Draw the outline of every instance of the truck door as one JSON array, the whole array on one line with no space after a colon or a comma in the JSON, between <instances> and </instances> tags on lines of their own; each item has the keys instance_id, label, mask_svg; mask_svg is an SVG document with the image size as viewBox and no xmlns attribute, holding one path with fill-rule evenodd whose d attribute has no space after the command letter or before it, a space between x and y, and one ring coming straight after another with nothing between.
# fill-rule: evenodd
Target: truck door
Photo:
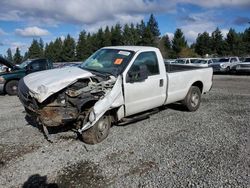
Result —
<instances>
[{"instance_id":1,"label":"truck door","mask_svg":"<svg viewBox=\"0 0 250 188\"><path fill-rule=\"evenodd\" d=\"M126 75L124 87L124 91L126 116L141 112L160 106L164 103L166 95L166 83L163 82L166 81L160 73L157 57L155 52L148 51L150 52L143 52L139 54L128 71ZM145 71L147 72L147 78L145 78ZM134 73L139 70L139 75ZM135 77L137 78L131 78L131 75ZM144 71L140 72L142 68ZM142 79L139 77L144 77Z\"/></svg>"}]
</instances>

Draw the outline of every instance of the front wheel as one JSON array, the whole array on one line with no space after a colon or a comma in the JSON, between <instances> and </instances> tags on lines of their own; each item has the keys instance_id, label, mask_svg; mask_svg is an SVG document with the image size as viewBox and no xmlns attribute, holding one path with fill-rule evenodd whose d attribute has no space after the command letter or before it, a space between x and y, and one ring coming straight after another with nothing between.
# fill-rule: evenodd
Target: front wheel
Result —
<instances>
[{"instance_id":1,"label":"front wheel","mask_svg":"<svg viewBox=\"0 0 250 188\"><path fill-rule=\"evenodd\" d=\"M201 93L200 89L196 86L191 86L191 87L188 92L188 93L183 102L186 107L188 110L189 111L195 111L199 108L201 100Z\"/></svg>"},{"instance_id":2,"label":"front wheel","mask_svg":"<svg viewBox=\"0 0 250 188\"><path fill-rule=\"evenodd\" d=\"M83 142L87 143L88 144L95 144L99 143L105 139L108 135L110 130L111 124L111 117L108 115L104 114L95 124L94 126L88 129L82 133L82 138Z\"/></svg>"},{"instance_id":3,"label":"front wheel","mask_svg":"<svg viewBox=\"0 0 250 188\"><path fill-rule=\"evenodd\" d=\"M16 80L12 80L8 82L7 83L5 87L5 90L8 95L17 95L18 81Z\"/></svg>"}]
</instances>

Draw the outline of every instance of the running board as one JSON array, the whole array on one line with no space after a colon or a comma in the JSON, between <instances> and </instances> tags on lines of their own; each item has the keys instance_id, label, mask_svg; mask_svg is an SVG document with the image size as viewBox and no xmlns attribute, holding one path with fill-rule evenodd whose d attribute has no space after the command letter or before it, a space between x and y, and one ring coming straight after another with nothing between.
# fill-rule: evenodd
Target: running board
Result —
<instances>
[{"instance_id":1,"label":"running board","mask_svg":"<svg viewBox=\"0 0 250 188\"><path fill-rule=\"evenodd\" d=\"M138 121L139 121L149 118L149 116L159 112L159 109L157 108L154 109L150 111L147 111L143 113L139 113L139 114L123 118L118 122L118 125L122 126L131 123Z\"/></svg>"}]
</instances>

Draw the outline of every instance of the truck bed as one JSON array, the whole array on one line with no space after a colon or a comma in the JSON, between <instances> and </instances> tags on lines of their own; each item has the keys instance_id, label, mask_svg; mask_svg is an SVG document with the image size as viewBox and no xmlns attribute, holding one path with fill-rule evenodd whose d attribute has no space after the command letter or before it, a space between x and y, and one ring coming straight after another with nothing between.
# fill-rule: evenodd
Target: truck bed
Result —
<instances>
[{"instance_id":1,"label":"truck bed","mask_svg":"<svg viewBox=\"0 0 250 188\"><path fill-rule=\"evenodd\" d=\"M189 65L173 64L165 64L166 72L170 73L175 72L188 71L190 70L203 69L208 67L201 67Z\"/></svg>"}]
</instances>

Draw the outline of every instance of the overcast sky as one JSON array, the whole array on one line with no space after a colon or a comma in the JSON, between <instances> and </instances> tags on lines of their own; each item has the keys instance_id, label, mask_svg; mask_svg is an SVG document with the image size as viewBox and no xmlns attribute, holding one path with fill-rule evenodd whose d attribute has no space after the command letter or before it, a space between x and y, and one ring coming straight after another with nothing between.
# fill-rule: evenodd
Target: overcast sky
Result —
<instances>
[{"instance_id":1,"label":"overcast sky","mask_svg":"<svg viewBox=\"0 0 250 188\"><path fill-rule=\"evenodd\" d=\"M150 14L154 14L158 22L161 34L168 34L171 38L177 27L182 29L189 43L193 42L199 33L206 31L210 33L218 26L225 36L231 26L240 32L249 27L250 17L250 0L1 0L0 13L0 54L5 54L7 49L10 48L13 50L17 47L21 48L22 54L26 51L33 38L37 38L41 37L46 43L58 37L64 37L69 33L76 39L79 33L83 29L90 32L94 32L99 28L107 25L111 26L119 22L120 24L129 23L136 23L143 19L147 21Z\"/></svg>"}]
</instances>

